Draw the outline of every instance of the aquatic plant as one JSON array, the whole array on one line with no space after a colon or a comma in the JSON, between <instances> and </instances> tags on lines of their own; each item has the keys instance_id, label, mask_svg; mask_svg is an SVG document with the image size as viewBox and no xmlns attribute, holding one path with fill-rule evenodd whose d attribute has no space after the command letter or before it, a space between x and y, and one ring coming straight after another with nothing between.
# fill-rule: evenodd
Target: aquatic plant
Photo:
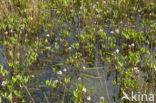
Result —
<instances>
[{"instance_id":1,"label":"aquatic plant","mask_svg":"<svg viewBox=\"0 0 156 103\"><path fill-rule=\"evenodd\" d=\"M97 102L102 103L106 102L111 103L121 99L123 90L128 94L130 94L132 90L141 93L148 93L152 91L155 95L155 75L156 71L155 56L155 42L156 44L155 35L156 30L155 17L156 17L155 12L156 7L155 0L50 0L0 0L0 56L2 56L3 60L2 64L0 64L0 102L27 102L32 101L33 103L40 102L35 96L35 91L40 90L43 95L42 101L47 103L54 102L69 103L73 102L78 103L93 103ZM98 81L99 87L95 87L105 94L98 97L93 91L93 89L86 85L93 80ZM113 77L112 84L119 89L117 97L110 93L109 85L107 84L107 80L109 77ZM41 75L37 71L43 70L43 68L52 74L44 80ZM121 102L125 103L130 101L125 100Z\"/></svg>"}]
</instances>

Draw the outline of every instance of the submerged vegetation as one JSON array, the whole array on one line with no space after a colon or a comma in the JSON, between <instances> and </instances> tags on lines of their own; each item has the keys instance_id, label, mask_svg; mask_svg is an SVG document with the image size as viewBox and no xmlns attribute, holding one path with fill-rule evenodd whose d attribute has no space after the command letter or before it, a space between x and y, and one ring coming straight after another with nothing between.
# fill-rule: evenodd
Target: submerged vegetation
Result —
<instances>
[{"instance_id":1,"label":"submerged vegetation","mask_svg":"<svg viewBox=\"0 0 156 103\"><path fill-rule=\"evenodd\" d=\"M26 103L30 102L37 103L121 103L130 103L133 101L125 100L120 100L124 96L123 92L130 96L132 91L138 94L152 94L156 95L156 16L156 0L0 0L0 103ZM146 97L142 102L147 103ZM137 102L137 100L132 102Z\"/></svg>"}]
</instances>

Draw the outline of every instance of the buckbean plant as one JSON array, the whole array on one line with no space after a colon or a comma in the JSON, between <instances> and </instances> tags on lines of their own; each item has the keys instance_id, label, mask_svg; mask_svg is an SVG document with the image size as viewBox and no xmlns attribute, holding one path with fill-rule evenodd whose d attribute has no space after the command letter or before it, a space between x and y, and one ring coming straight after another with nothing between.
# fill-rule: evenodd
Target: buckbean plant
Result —
<instances>
[{"instance_id":1,"label":"buckbean plant","mask_svg":"<svg viewBox=\"0 0 156 103\"><path fill-rule=\"evenodd\" d=\"M18 103L25 103L29 102L38 103L42 102L53 103L110 103L117 102L130 103L131 101L121 99L123 95L122 92L126 92L130 96L132 91L139 93L147 94L151 93L155 94L156 82L155 76L156 72L155 47L156 41L156 1L154 0L0 0L0 102ZM109 85L115 87L119 88L117 95L117 97L110 93ZM93 80L98 81L99 87L90 88L88 85ZM98 90L100 88L104 95L98 96L95 92L94 88ZM112 84L107 84L107 80L113 77ZM45 78L43 76L43 71L48 73Z\"/></svg>"}]
</instances>

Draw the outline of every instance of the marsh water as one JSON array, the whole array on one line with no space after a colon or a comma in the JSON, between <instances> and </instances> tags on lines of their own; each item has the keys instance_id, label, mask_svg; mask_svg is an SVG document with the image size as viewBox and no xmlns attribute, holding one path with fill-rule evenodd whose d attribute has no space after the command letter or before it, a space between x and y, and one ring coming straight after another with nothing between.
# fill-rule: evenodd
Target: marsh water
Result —
<instances>
[{"instance_id":1,"label":"marsh water","mask_svg":"<svg viewBox=\"0 0 156 103\"><path fill-rule=\"evenodd\" d=\"M50 45L51 49L38 56L38 61L32 65L29 69L25 70L28 72L32 75L34 75L34 77L28 84L28 88L31 92L36 102L37 103L46 103L45 96L46 95L50 103L60 103L60 102L57 96L61 94L63 94L64 89L60 89L59 91L52 90L51 88L45 87L45 81L48 80L53 79L51 80L56 80L57 77L53 70L54 67L60 68L62 71L65 66L64 64L66 60L65 58L74 53L72 49L70 54L66 54L65 55L63 46L64 44L59 43L59 37L56 36L52 38L48 37L49 42L54 41L54 39L58 38L58 43L61 49L57 52L52 52L52 48L54 48L54 43L50 43L52 44ZM115 86L112 84L113 80L116 80L118 76L117 73L114 68L110 68L112 67L106 62L107 63L101 63L98 53L99 45L98 39L96 44L95 51L95 56L94 60L87 60L90 61L95 61L90 63L92 64L85 64L86 70L84 74L92 76L92 77L85 78L81 78L86 87L90 89L90 93L92 98L92 103L99 103L100 97L103 97L111 103L120 103L120 96L119 98L120 91L120 87L116 85ZM64 22L64 26L65 25L72 29L72 34L68 40L70 45L74 42L75 38L75 35L81 32L79 17L78 15L77 18L77 25L76 27L68 22ZM69 65L69 71L65 72L63 72L63 75L69 75L73 77L72 81L69 86L74 87L79 80L77 79L82 74L76 73L78 72L73 70L75 70L73 65ZM107 25L103 24L103 28L105 29L109 39L110 33L113 29L114 32L114 28L112 28L112 24ZM66 101L66 103L74 103L71 98L73 97L72 91L67 91L69 92L67 96L65 97ZM4 56L0 54L0 63L6 65L7 68L7 64L5 61ZM137 31L141 31L143 30L141 26L139 27L138 25L134 25L133 28ZM123 27L125 26L121 23L118 27L120 31L119 36L123 28L130 28L128 27ZM47 30L44 31L46 32L40 33L40 38L46 38ZM116 43L119 50L123 40L119 39ZM59 33L65 28L62 26L58 26L57 32L59 36ZM136 22L139 23L139 15L136 15ZM28 94L26 93L27 100L30 100L29 96L27 96ZM106 46L108 46L108 40L105 43ZM91 68L92 69L87 69L87 68ZM142 74L139 76L142 77ZM109 51L112 52L114 51ZM121 55L123 54L118 54ZM141 79L140 82L141 84Z\"/></svg>"},{"instance_id":2,"label":"marsh water","mask_svg":"<svg viewBox=\"0 0 156 103\"><path fill-rule=\"evenodd\" d=\"M46 103L45 97L43 93L45 93L50 103L60 103L59 99L55 99L57 98L57 94L59 95L63 93L63 90L55 91L54 91L50 88L45 87L45 81L50 79L54 80L58 77L56 77L56 73L53 72L53 67L57 67L56 66L62 70L66 66L62 64L65 62L65 57L73 54L63 54L63 49L59 51L59 54L52 53L51 50L46 52L45 52L39 56L38 61L37 63L36 63L27 70L26 71L30 73L32 75L34 75L34 77L28 84L28 88L31 92L36 102L37 103ZM90 69L86 70L85 74L93 76L86 79L81 78L86 86L86 87L90 89L90 93L92 94L92 103L99 103L100 99L100 97L104 97L107 100L109 98L110 103L119 103L120 101L119 99L118 101L119 87L117 86L113 86L112 82L113 82L114 79L117 79L117 75L115 71L111 71L114 69L112 68L107 68L109 67L107 63L103 64L100 63L98 53L97 54L96 52L94 63L92 64L86 64L86 69L91 67L95 67L92 69ZM71 70L66 72L65 75L67 74L73 76L72 82L70 83L71 87L73 84L73 89L77 82L78 84L78 79L79 75L77 75L76 71L72 71L72 65L70 66ZM2 55L2 53L0 53L0 64L3 64L8 70L10 69L8 66L7 62L5 62L5 55ZM71 98L73 98L73 91L70 91L69 95L70 96L66 97L66 103L74 103ZM27 93L26 92L25 96L30 103L30 99ZM72 36L69 42L72 44L73 40L73 38ZM98 50L98 42L95 51L97 52ZM51 44L51 48L55 47L53 46L55 45ZM42 34L41 37L44 37L44 34ZM54 38L48 38L50 40ZM61 43L60 46L62 45Z\"/></svg>"}]
</instances>

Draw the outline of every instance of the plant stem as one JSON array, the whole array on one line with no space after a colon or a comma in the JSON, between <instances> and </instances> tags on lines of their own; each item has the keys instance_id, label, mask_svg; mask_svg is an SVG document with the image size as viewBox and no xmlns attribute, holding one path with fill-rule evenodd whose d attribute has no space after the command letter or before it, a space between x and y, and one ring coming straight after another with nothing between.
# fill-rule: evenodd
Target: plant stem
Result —
<instances>
[{"instance_id":1,"label":"plant stem","mask_svg":"<svg viewBox=\"0 0 156 103\"><path fill-rule=\"evenodd\" d=\"M31 99L33 103L35 103L35 101L34 100L27 87L22 83L23 86L27 92Z\"/></svg>"},{"instance_id":2,"label":"plant stem","mask_svg":"<svg viewBox=\"0 0 156 103\"><path fill-rule=\"evenodd\" d=\"M43 93L45 98L47 102L47 103L51 103L48 101L48 99L46 95L44 91Z\"/></svg>"}]
</instances>

